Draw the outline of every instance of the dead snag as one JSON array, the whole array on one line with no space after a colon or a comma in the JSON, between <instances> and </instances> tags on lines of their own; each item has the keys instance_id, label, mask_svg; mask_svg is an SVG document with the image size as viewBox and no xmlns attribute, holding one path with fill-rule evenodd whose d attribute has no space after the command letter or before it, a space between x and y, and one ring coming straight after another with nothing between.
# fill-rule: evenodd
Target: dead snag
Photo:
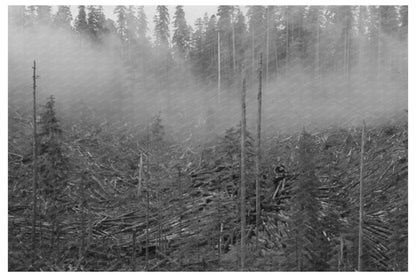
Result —
<instances>
[{"instance_id":1,"label":"dead snag","mask_svg":"<svg viewBox=\"0 0 416 277\"><path fill-rule=\"evenodd\" d=\"M258 102L258 107L257 130L257 134L256 169L256 250L258 250L259 233L258 229L260 224L260 174L261 152L261 123L262 101L262 53L260 54L259 71L259 79Z\"/></svg>"},{"instance_id":2,"label":"dead snag","mask_svg":"<svg viewBox=\"0 0 416 277\"><path fill-rule=\"evenodd\" d=\"M359 230L358 261L358 271L362 271L362 251L363 229L363 184L364 164L364 160L365 128L365 121L363 121L362 134L361 139L361 143L360 164L360 177L359 198Z\"/></svg>"},{"instance_id":3,"label":"dead snag","mask_svg":"<svg viewBox=\"0 0 416 277\"><path fill-rule=\"evenodd\" d=\"M36 235L36 231L37 209L37 154L37 123L36 100L36 80L38 77L36 74L36 60L33 63L33 77L32 75L33 81L33 154L32 176L33 188L33 207L32 230L32 239L33 263L36 259L37 254Z\"/></svg>"},{"instance_id":4,"label":"dead snag","mask_svg":"<svg viewBox=\"0 0 416 277\"><path fill-rule=\"evenodd\" d=\"M240 270L243 271L245 270L245 236L246 220L245 215L246 217L245 206L246 184L245 175L245 152L246 130L246 102L245 104L246 98L246 81L244 77L243 79L241 99L242 114L241 123L241 154L240 177L241 205L240 218L241 216L241 243L240 266Z\"/></svg>"}]
</instances>

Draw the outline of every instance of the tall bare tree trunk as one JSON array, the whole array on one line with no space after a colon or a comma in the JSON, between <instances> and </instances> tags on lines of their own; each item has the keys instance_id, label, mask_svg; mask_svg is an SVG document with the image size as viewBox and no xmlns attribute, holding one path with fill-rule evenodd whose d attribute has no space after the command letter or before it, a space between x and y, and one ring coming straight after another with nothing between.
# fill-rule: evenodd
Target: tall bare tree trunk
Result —
<instances>
[{"instance_id":1,"label":"tall bare tree trunk","mask_svg":"<svg viewBox=\"0 0 416 277\"><path fill-rule=\"evenodd\" d=\"M298 248L299 248L298 235L296 230L295 245L296 259L297 267L297 271L301 272L301 266L300 255L299 251L300 252Z\"/></svg>"},{"instance_id":2,"label":"tall bare tree trunk","mask_svg":"<svg viewBox=\"0 0 416 277\"><path fill-rule=\"evenodd\" d=\"M285 50L286 57L285 74L289 65L289 11L287 6L286 15L286 52Z\"/></svg>"},{"instance_id":3,"label":"tall bare tree trunk","mask_svg":"<svg viewBox=\"0 0 416 277\"><path fill-rule=\"evenodd\" d=\"M235 204L236 219L236 223L233 227L233 239L235 231L238 229L238 218L240 214L240 208L239 210L240 205L239 200L241 191L239 190L237 190L237 192ZM239 257L240 252L239 254L238 239L236 234L235 243L235 258L236 268L239 268L239 262L240 264ZM232 165L231 176L234 176L235 172L234 167L235 166L234 161L234 156L232 159ZM238 162L237 159L236 162Z\"/></svg>"},{"instance_id":4,"label":"tall bare tree trunk","mask_svg":"<svg viewBox=\"0 0 416 277\"><path fill-rule=\"evenodd\" d=\"M158 188L158 200L157 198L158 206L158 245L159 251L163 253L164 251L161 246L162 242L162 230L161 226L162 222L162 207L161 205L163 201L162 193Z\"/></svg>"},{"instance_id":5,"label":"tall bare tree trunk","mask_svg":"<svg viewBox=\"0 0 416 277\"><path fill-rule=\"evenodd\" d=\"M85 177L86 173L84 173L83 178L81 178L80 190L81 198L81 206L80 204L81 210L81 219L80 217L81 223L81 239L79 251L79 263L83 259L85 251L85 238L86 234L85 229L86 229L85 218L85 181L86 183Z\"/></svg>"},{"instance_id":6,"label":"tall bare tree trunk","mask_svg":"<svg viewBox=\"0 0 416 277\"><path fill-rule=\"evenodd\" d=\"M276 76L276 80L279 74L278 69L279 71L278 60L278 47L276 44L275 47L276 45L275 50L275 60Z\"/></svg>"},{"instance_id":7,"label":"tall bare tree trunk","mask_svg":"<svg viewBox=\"0 0 416 277\"><path fill-rule=\"evenodd\" d=\"M149 192L151 175L150 168L150 156L148 156L146 160L146 166L147 164L146 173L146 180L145 184L146 198L146 240L145 261L146 271L149 270L149 211L150 207L149 198ZM152 149L152 140L150 130L150 123L148 123L147 126L146 134L147 138L147 149L148 153L150 153Z\"/></svg>"},{"instance_id":8,"label":"tall bare tree trunk","mask_svg":"<svg viewBox=\"0 0 416 277\"><path fill-rule=\"evenodd\" d=\"M339 256L338 267L338 271L341 271L343 263L343 251L344 247L343 242L344 244L343 239L343 234L341 234L340 237L340 249Z\"/></svg>"},{"instance_id":9,"label":"tall bare tree trunk","mask_svg":"<svg viewBox=\"0 0 416 277\"><path fill-rule=\"evenodd\" d=\"M259 234L260 216L260 175L261 153L261 123L262 101L262 53L260 54L259 71L259 79L258 102L258 107L257 130L257 134L256 169L256 249L258 249Z\"/></svg>"},{"instance_id":10,"label":"tall bare tree trunk","mask_svg":"<svg viewBox=\"0 0 416 277\"><path fill-rule=\"evenodd\" d=\"M196 245L197 249L197 261L199 264L200 260L200 249L199 242L201 234L200 225L200 219L199 210L197 207L196 211L197 215L196 214L197 224L197 241ZM195 209L196 206L195 203L195 199L196 198L192 197L192 205Z\"/></svg>"},{"instance_id":11,"label":"tall bare tree trunk","mask_svg":"<svg viewBox=\"0 0 416 277\"><path fill-rule=\"evenodd\" d=\"M362 271L362 254L363 232L363 184L364 164L364 160L365 128L365 121L363 121L362 134L361 143L360 164L360 182L359 203L359 233L358 254L358 271Z\"/></svg>"},{"instance_id":12,"label":"tall bare tree trunk","mask_svg":"<svg viewBox=\"0 0 416 277\"><path fill-rule=\"evenodd\" d=\"M383 66L382 62L382 58L381 45L382 44L381 37L382 30L381 27L381 8L378 8L378 14L377 43L377 79L376 81L377 87L376 89L381 92L381 98L384 103L385 99L385 93L384 91L382 81L383 83L383 78L381 78L382 73L381 71Z\"/></svg>"},{"instance_id":13,"label":"tall bare tree trunk","mask_svg":"<svg viewBox=\"0 0 416 277\"><path fill-rule=\"evenodd\" d=\"M34 61L33 64L33 122L33 154L32 152L33 158L32 172L33 192L33 207L32 230L32 237L33 263L36 259L37 254L36 233L37 208L37 149L37 123L36 100L36 81L37 77L36 72L36 61Z\"/></svg>"},{"instance_id":14,"label":"tall bare tree trunk","mask_svg":"<svg viewBox=\"0 0 416 277\"><path fill-rule=\"evenodd\" d=\"M345 24L346 28L345 26L344 41L343 65L344 74L347 74L347 59L348 37L348 30L346 22L346 19L344 23Z\"/></svg>"},{"instance_id":15,"label":"tall bare tree trunk","mask_svg":"<svg viewBox=\"0 0 416 277\"><path fill-rule=\"evenodd\" d=\"M132 271L135 271L136 254L136 228L134 227L132 231L132 245L133 243L132 248L133 246L132 253L132 262L131 260L132 267Z\"/></svg>"},{"instance_id":16,"label":"tall bare tree trunk","mask_svg":"<svg viewBox=\"0 0 416 277\"><path fill-rule=\"evenodd\" d=\"M255 47L254 32L254 28L253 26L251 33L251 49L252 47L251 51L252 57L251 61L252 63L251 69L252 73L252 80L254 80L255 72Z\"/></svg>"},{"instance_id":17,"label":"tall bare tree trunk","mask_svg":"<svg viewBox=\"0 0 416 277\"><path fill-rule=\"evenodd\" d=\"M241 163L240 167L241 171L240 174L240 178L241 204L240 212L241 220L241 243L240 266L240 270L243 271L245 270L245 239L246 220L245 203L246 188L245 171L245 156L246 126L246 105L245 100L246 102L246 80L244 76L243 79L241 101L242 112L241 125Z\"/></svg>"},{"instance_id":18,"label":"tall bare tree trunk","mask_svg":"<svg viewBox=\"0 0 416 277\"><path fill-rule=\"evenodd\" d=\"M266 10L266 64L265 81L265 86L264 84L265 89L267 89L269 72L269 35L269 7L267 7Z\"/></svg>"},{"instance_id":19,"label":"tall bare tree trunk","mask_svg":"<svg viewBox=\"0 0 416 277\"><path fill-rule=\"evenodd\" d=\"M146 271L150 270L149 269L149 205L150 207L149 198L149 182L147 183L146 192L146 250L145 255Z\"/></svg>"},{"instance_id":20,"label":"tall bare tree trunk","mask_svg":"<svg viewBox=\"0 0 416 277\"><path fill-rule=\"evenodd\" d=\"M235 73L236 66L235 49L235 31L234 20L232 23L232 40L233 56L233 73Z\"/></svg>"},{"instance_id":21,"label":"tall bare tree trunk","mask_svg":"<svg viewBox=\"0 0 416 277\"><path fill-rule=\"evenodd\" d=\"M141 153L140 156L139 165L138 182L138 189L137 193L138 197L140 197L142 185L143 173L143 153Z\"/></svg>"},{"instance_id":22,"label":"tall bare tree trunk","mask_svg":"<svg viewBox=\"0 0 416 277\"><path fill-rule=\"evenodd\" d=\"M180 202L179 221L179 239L182 246L183 240L183 233L182 235L183 224L182 217L184 213L183 191L182 188L182 173L181 168L182 167L178 166L178 180L179 196ZM182 251L180 251L179 258L179 262L180 268L178 269L181 269L182 265L182 259L183 255Z\"/></svg>"},{"instance_id":23,"label":"tall bare tree trunk","mask_svg":"<svg viewBox=\"0 0 416 277\"><path fill-rule=\"evenodd\" d=\"M218 63L218 101L220 100L221 88L221 56L220 39L220 33L218 30L218 43L217 41L218 47L218 59L217 57Z\"/></svg>"},{"instance_id":24,"label":"tall bare tree trunk","mask_svg":"<svg viewBox=\"0 0 416 277\"><path fill-rule=\"evenodd\" d=\"M320 77L320 26L319 13L319 9L318 11L317 17L316 36L316 41L317 39L316 46L316 53L315 68L315 72L316 80L318 81L318 85L319 91L321 90Z\"/></svg>"},{"instance_id":25,"label":"tall bare tree trunk","mask_svg":"<svg viewBox=\"0 0 416 277\"><path fill-rule=\"evenodd\" d=\"M217 207L218 225L219 230L218 245L218 256L220 262L221 260L222 234L222 223L221 208L220 204L221 206L220 200L221 202L221 180L220 175L217 180L218 187L217 190L218 197L217 198Z\"/></svg>"}]
</instances>

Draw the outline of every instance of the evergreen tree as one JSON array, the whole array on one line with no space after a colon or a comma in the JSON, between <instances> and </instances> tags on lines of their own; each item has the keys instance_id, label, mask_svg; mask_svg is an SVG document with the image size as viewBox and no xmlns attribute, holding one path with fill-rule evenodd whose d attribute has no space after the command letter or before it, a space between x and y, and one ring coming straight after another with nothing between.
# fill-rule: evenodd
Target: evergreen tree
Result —
<instances>
[{"instance_id":1,"label":"evergreen tree","mask_svg":"<svg viewBox=\"0 0 416 277\"><path fill-rule=\"evenodd\" d=\"M96 9L96 25L97 35L99 39L104 35L111 32L110 31L109 28L106 27L106 19L103 8L100 4Z\"/></svg>"},{"instance_id":2,"label":"evergreen tree","mask_svg":"<svg viewBox=\"0 0 416 277\"><path fill-rule=\"evenodd\" d=\"M398 10L396 6L379 6L379 13L380 27L379 25L380 33L380 37L379 41L380 45L380 66L382 69L391 71L393 66L397 50L393 52L391 49L395 47L396 39L400 38L399 37L399 25Z\"/></svg>"},{"instance_id":3,"label":"evergreen tree","mask_svg":"<svg viewBox=\"0 0 416 277\"><path fill-rule=\"evenodd\" d=\"M156 11L155 18L154 16L156 45L159 46L169 47L169 40L170 36L169 27L170 21L169 14L167 6L157 6Z\"/></svg>"},{"instance_id":4,"label":"evergreen tree","mask_svg":"<svg viewBox=\"0 0 416 277\"><path fill-rule=\"evenodd\" d=\"M344 72L349 74L351 72L352 48L352 25L353 17L352 10L351 6L338 6L335 15L335 22L340 28L341 32L339 41L337 45L337 60L340 65L338 67Z\"/></svg>"},{"instance_id":5,"label":"evergreen tree","mask_svg":"<svg viewBox=\"0 0 416 277\"><path fill-rule=\"evenodd\" d=\"M218 22L217 22L219 30L225 33L230 33L231 31L231 26L233 14L235 7L231 6L224 5L220 5L217 10Z\"/></svg>"},{"instance_id":6,"label":"evergreen tree","mask_svg":"<svg viewBox=\"0 0 416 277\"><path fill-rule=\"evenodd\" d=\"M328 240L325 235L323 227L319 217L321 210L321 205L318 198L320 182L316 176L314 167L317 151L317 147L311 135L304 131L300 138L297 156L299 177L292 185L290 192L291 196L289 207L289 214L290 218L287 245L285 251L287 259L285 265L287 270L306 271L320 271L329 269Z\"/></svg>"},{"instance_id":7,"label":"evergreen tree","mask_svg":"<svg viewBox=\"0 0 416 277\"><path fill-rule=\"evenodd\" d=\"M407 40L408 34L408 6L400 6L399 12L400 16L400 36L402 40Z\"/></svg>"},{"instance_id":8,"label":"evergreen tree","mask_svg":"<svg viewBox=\"0 0 416 277\"><path fill-rule=\"evenodd\" d=\"M246 53L247 51L247 42L248 36L246 23L244 14L239 10L238 10L233 23L234 25L234 33L235 47L236 63L237 69L235 69L239 71L242 70L242 66L244 62Z\"/></svg>"},{"instance_id":9,"label":"evergreen tree","mask_svg":"<svg viewBox=\"0 0 416 277\"><path fill-rule=\"evenodd\" d=\"M80 34L86 35L88 32L88 28L87 17L85 9L85 6L79 5L81 6L78 6L79 11L75 21L75 30Z\"/></svg>"},{"instance_id":10,"label":"evergreen tree","mask_svg":"<svg viewBox=\"0 0 416 277\"><path fill-rule=\"evenodd\" d=\"M117 17L117 21L116 19L117 27L116 25L117 32L122 43L125 43L127 40L127 34L126 11L126 7L121 5L120 6L116 6L114 13Z\"/></svg>"},{"instance_id":11,"label":"evergreen tree","mask_svg":"<svg viewBox=\"0 0 416 277\"><path fill-rule=\"evenodd\" d=\"M87 21L89 33L92 39L96 39L98 34L98 15L95 6L91 5L87 7L88 12L87 17Z\"/></svg>"},{"instance_id":12,"label":"evergreen tree","mask_svg":"<svg viewBox=\"0 0 416 277\"><path fill-rule=\"evenodd\" d=\"M37 15L37 6L31 5L32 6L27 6L25 13L25 18L26 18L25 22L25 26L30 27L32 27L36 25Z\"/></svg>"},{"instance_id":13,"label":"evergreen tree","mask_svg":"<svg viewBox=\"0 0 416 277\"><path fill-rule=\"evenodd\" d=\"M138 9L137 16L137 26L138 46L138 50L140 58L140 61L141 73L143 77L147 71L148 73L148 69L146 65L150 64L151 52L151 45L149 40L147 36L148 28L148 23L146 15L144 11L144 6L140 6ZM145 81L144 77L143 79L143 83Z\"/></svg>"},{"instance_id":14,"label":"evergreen tree","mask_svg":"<svg viewBox=\"0 0 416 277\"><path fill-rule=\"evenodd\" d=\"M201 18L197 18L194 25L196 30L192 33L190 51L190 58L192 65L194 75L199 81L203 81L203 74L206 67L206 62L203 58L204 31L205 33L203 20Z\"/></svg>"},{"instance_id":15,"label":"evergreen tree","mask_svg":"<svg viewBox=\"0 0 416 277\"><path fill-rule=\"evenodd\" d=\"M316 75L319 74L319 64L320 46L321 24L321 19L320 21L322 7L318 6L312 6L309 10L305 20L306 20L305 35L306 50L306 54L304 62L305 67L311 72L312 72Z\"/></svg>"},{"instance_id":16,"label":"evergreen tree","mask_svg":"<svg viewBox=\"0 0 416 277\"><path fill-rule=\"evenodd\" d=\"M164 127L162 123L161 113L160 112L152 118L151 127L150 125L151 139L151 145L156 149L160 148L162 145L164 138Z\"/></svg>"},{"instance_id":17,"label":"evergreen tree","mask_svg":"<svg viewBox=\"0 0 416 277\"><path fill-rule=\"evenodd\" d=\"M154 17L155 29L155 47L156 55L161 58L156 60L156 73L160 79L160 90L164 94L165 98L164 98L168 111L171 107L171 102L172 98L171 91L169 88L170 84L170 71L172 64L172 58L171 53L169 47L169 41L170 35L169 26L170 20L167 6L156 6L156 13Z\"/></svg>"},{"instance_id":18,"label":"evergreen tree","mask_svg":"<svg viewBox=\"0 0 416 277\"><path fill-rule=\"evenodd\" d=\"M53 96L49 97L44 110L40 115L40 131L38 136L39 142L39 172L40 194L45 210L41 213L44 219L51 227L50 245L51 249L50 254L54 256L52 259L56 261L60 254L59 245L59 241L62 236L61 223L65 215L65 204L67 200L64 192L66 188L68 179L68 161L64 151L62 141L63 137L62 130L57 119L55 109L55 101Z\"/></svg>"},{"instance_id":19,"label":"evergreen tree","mask_svg":"<svg viewBox=\"0 0 416 277\"><path fill-rule=\"evenodd\" d=\"M209 84L216 84L217 80L217 61L218 56L217 51L218 47L217 46L218 39L217 34L217 23L216 16L212 15L207 23L205 38L204 49L203 51L204 55L203 59L207 61L208 65L205 70L205 77Z\"/></svg>"},{"instance_id":20,"label":"evergreen tree","mask_svg":"<svg viewBox=\"0 0 416 277\"><path fill-rule=\"evenodd\" d=\"M72 14L70 8L70 6L58 6L58 10L54 18L54 22L57 27L64 30L71 30L72 26L71 28Z\"/></svg>"},{"instance_id":21,"label":"evergreen tree","mask_svg":"<svg viewBox=\"0 0 416 277\"><path fill-rule=\"evenodd\" d=\"M103 31L104 34L114 34L115 36L117 35L117 31L116 24L112 19L107 18L104 23L103 26L104 26Z\"/></svg>"},{"instance_id":22,"label":"evergreen tree","mask_svg":"<svg viewBox=\"0 0 416 277\"><path fill-rule=\"evenodd\" d=\"M369 6L368 11L367 34L369 42L368 53L369 64L376 70L376 74L371 74L372 78L375 78L377 82L379 77L380 67L381 36L380 27L380 12L378 6Z\"/></svg>"},{"instance_id":23,"label":"evergreen tree","mask_svg":"<svg viewBox=\"0 0 416 277\"><path fill-rule=\"evenodd\" d=\"M185 13L183 9L183 6L176 6L176 9L174 17L174 34L172 39L172 43L175 48L181 57L185 57L189 49L190 39L190 29L186 22L185 15Z\"/></svg>"},{"instance_id":24,"label":"evergreen tree","mask_svg":"<svg viewBox=\"0 0 416 277\"><path fill-rule=\"evenodd\" d=\"M145 40L148 29L148 23L146 15L144 11L144 6L140 6L138 10L138 17L137 15L138 21L138 35L140 39L141 40Z\"/></svg>"},{"instance_id":25,"label":"evergreen tree","mask_svg":"<svg viewBox=\"0 0 416 277\"><path fill-rule=\"evenodd\" d=\"M265 53L266 35L265 12L265 6L249 6L247 12L248 21L249 37L249 45L250 59L247 65L251 68L252 78L256 78L256 74L255 71L257 66L257 62L259 58L261 52Z\"/></svg>"},{"instance_id":26,"label":"evergreen tree","mask_svg":"<svg viewBox=\"0 0 416 277\"><path fill-rule=\"evenodd\" d=\"M395 36L397 33L399 26L398 13L396 7L397 6L381 6L379 7L380 11L380 23L381 31L388 35Z\"/></svg>"},{"instance_id":27,"label":"evergreen tree","mask_svg":"<svg viewBox=\"0 0 416 277\"><path fill-rule=\"evenodd\" d=\"M134 89L134 85L137 80L137 75L139 64L139 59L140 55L139 51L144 51L139 48L138 39L138 19L135 14L136 11L132 5L127 8L126 15L126 33L127 59L126 64L128 67L128 71L130 82L131 80L130 87L132 89Z\"/></svg>"},{"instance_id":28,"label":"evergreen tree","mask_svg":"<svg viewBox=\"0 0 416 277\"><path fill-rule=\"evenodd\" d=\"M251 33L253 32L256 37L260 37L261 39L264 37L265 21L265 7L263 6L249 6L247 12L249 31Z\"/></svg>"},{"instance_id":29,"label":"evergreen tree","mask_svg":"<svg viewBox=\"0 0 416 277\"><path fill-rule=\"evenodd\" d=\"M221 79L224 80L226 85L229 86L232 84L233 78L233 30L232 19L234 12L235 7L231 6L227 6L219 6L217 12L218 19L217 26L220 37L221 61Z\"/></svg>"},{"instance_id":30,"label":"evergreen tree","mask_svg":"<svg viewBox=\"0 0 416 277\"><path fill-rule=\"evenodd\" d=\"M135 14L135 10L133 6L130 5L127 10L126 15L127 40L128 40L130 47L137 42L138 36L138 19Z\"/></svg>"},{"instance_id":31,"label":"evergreen tree","mask_svg":"<svg viewBox=\"0 0 416 277\"><path fill-rule=\"evenodd\" d=\"M295 63L298 63L303 60L306 48L305 49L304 32L304 20L305 6L288 6L288 20L289 26L288 24L289 31L288 29L289 51L289 60Z\"/></svg>"}]
</instances>

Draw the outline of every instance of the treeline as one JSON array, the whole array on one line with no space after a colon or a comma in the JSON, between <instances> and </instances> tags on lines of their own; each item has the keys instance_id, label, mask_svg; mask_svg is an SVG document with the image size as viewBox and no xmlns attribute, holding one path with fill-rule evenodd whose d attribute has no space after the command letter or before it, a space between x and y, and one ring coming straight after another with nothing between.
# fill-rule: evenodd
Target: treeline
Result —
<instances>
[{"instance_id":1,"label":"treeline","mask_svg":"<svg viewBox=\"0 0 416 277\"><path fill-rule=\"evenodd\" d=\"M326 73L343 73L350 74L354 68L363 67L373 69L370 74L375 77L383 70L394 72L400 71L400 61L407 60L407 53L394 46L401 43L407 46L408 6L247 6L245 15L241 6L218 6L217 14L210 15L206 13L202 18L198 18L192 26L187 22L183 6L176 6L172 21L167 6L157 6L154 18L154 30L149 30L149 21L142 6L116 6L114 10L115 21L106 17L102 6L78 6L78 15L72 15L70 6L59 6L54 15L51 6L11 6L9 16L10 25L32 28L43 25L70 31L89 40L93 44L99 45L105 43L109 37L116 38L116 47L129 70L133 84L144 83L143 78L151 72L154 77L161 79L162 89L169 85L178 71L183 73L184 68L191 72L200 82L215 88L220 78L219 90L227 90L239 80L238 73L244 70L253 76L260 53L264 53L263 70L267 81L285 73L295 66L316 77Z\"/></svg>"}]
</instances>

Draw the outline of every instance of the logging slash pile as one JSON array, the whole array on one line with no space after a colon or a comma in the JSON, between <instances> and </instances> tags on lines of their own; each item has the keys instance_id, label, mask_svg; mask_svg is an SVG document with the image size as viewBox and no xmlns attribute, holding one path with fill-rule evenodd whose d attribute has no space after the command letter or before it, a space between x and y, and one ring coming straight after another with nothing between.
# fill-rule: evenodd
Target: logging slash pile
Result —
<instances>
[{"instance_id":1,"label":"logging slash pile","mask_svg":"<svg viewBox=\"0 0 416 277\"><path fill-rule=\"evenodd\" d=\"M146 134L104 124L77 124L65 129L60 144L65 162L64 181L55 183L51 189L45 189L49 177L40 169L36 239L37 250L33 251L31 237L32 192L30 127L24 116L16 114L9 117L9 173L8 194L9 270L76 271L162 271L237 270L240 251L240 128L231 128L221 136L198 148L185 141L179 145L165 140L161 121L155 119ZM263 149L261 169L260 222L256 238L256 223L254 142L251 134L247 132L246 181L247 187L246 200L247 270L311 270L352 271L357 268L359 189L361 128L340 129L332 128L312 133L284 134L268 139ZM408 169L407 120L403 120L369 126L365 134L363 248L364 270L407 270L407 179ZM284 165L287 174L283 182L276 179L276 165ZM53 166L44 162L43 167Z\"/></svg>"}]
</instances>

